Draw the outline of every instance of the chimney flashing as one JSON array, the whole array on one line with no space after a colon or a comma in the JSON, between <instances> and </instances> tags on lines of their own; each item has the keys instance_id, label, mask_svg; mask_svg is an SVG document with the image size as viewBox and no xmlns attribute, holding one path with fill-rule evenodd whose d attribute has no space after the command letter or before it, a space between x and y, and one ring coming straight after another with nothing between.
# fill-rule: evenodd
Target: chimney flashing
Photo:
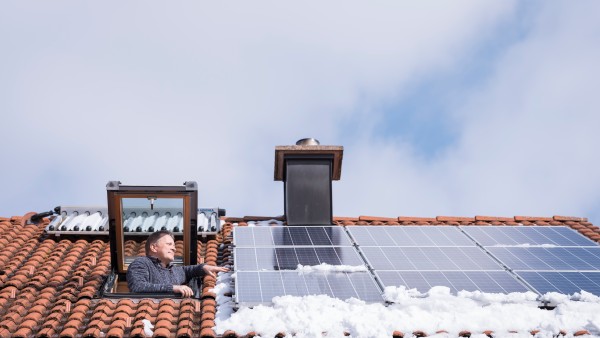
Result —
<instances>
[{"instance_id":1,"label":"chimney flashing","mask_svg":"<svg viewBox=\"0 0 600 338\"><path fill-rule=\"evenodd\" d=\"M340 180L341 176L341 170L343 155L343 146L302 145L294 145L292 146L275 146L275 157L274 180L277 181L283 181L284 177L285 159L291 157L298 158L302 157L311 158L325 156L332 156L332 180Z\"/></svg>"}]
</instances>

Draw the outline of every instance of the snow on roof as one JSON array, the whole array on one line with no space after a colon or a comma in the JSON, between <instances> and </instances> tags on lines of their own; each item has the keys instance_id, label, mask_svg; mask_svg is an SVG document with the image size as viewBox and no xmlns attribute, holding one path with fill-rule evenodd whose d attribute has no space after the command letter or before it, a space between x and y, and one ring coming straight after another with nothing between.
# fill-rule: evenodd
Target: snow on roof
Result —
<instances>
[{"instance_id":1,"label":"snow on roof","mask_svg":"<svg viewBox=\"0 0 600 338\"><path fill-rule=\"evenodd\" d=\"M347 333L357 337L366 337L427 335L431 336L466 335L466 330L473 337L494 331L493 336L530 336L530 330L542 337L563 333L568 336L589 333L600 337L600 303L596 296L584 293L572 295L546 294L543 299L556 303L555 310L541 310L530 294L495 295L472 292L453 295L443 288L435 288L424 294L400 288L388 288L385 294L390 304L366 304L356 300L339 300L320 295L303 297L277 297L272 307L259 306L233 311L233 304L228 301L230 275L219 276L219 280L209 276L204 277L200 299L130 299L112 300L95 298L110 268L110 246L106 237L51 237L43 230L51 222L48 218L39 224L27 224L29 215L0 218L0 337L143 337L149 321L154 337L205 337L246 335L253 332L267 337L282 332L299 337L314 336L327 332L327 337L336 337ZM558 216L550 217L448 217L442 216L433 218L360 216L333 218L336 225L446 225L559 225L568 226L596 242L600 241L600 229L583 218ZM231 232L234 221L238 226L280 224L284 221L281 217L224 218L223 228L217 235L202 241L198 254L205 263L222 265L230 261ZM143 250L136 244L130 247L132 254L142 254Z\"/></svg>"}]
</instances>

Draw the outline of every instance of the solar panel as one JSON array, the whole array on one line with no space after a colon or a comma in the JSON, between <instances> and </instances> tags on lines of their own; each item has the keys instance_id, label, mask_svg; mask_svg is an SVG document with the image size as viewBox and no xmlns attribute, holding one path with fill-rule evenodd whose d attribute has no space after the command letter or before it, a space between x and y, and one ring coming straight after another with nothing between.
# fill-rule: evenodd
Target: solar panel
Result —
<instances>
[{"instance_id":1,"label":"solar panel","mask_svg":"<svg viewBox=\"0 0 600 338\"><path fill-rule=\"evenodd\" d=\"M467 271L472 270L503 270L503 268L481 249L477 247L367 247L360 247L369 265L376 270L463 270Z\"/></svg>"},{"instance_id":2,"label":"solar panel","mask_svg":"<svg viewBox=\"0 0 600 338\"><path fill-rule=\"evenodd\" d=\"M338 265L361 266L365 264L353 247L261 247L257 248L234 248L235 268L236 271L284 270L295 270L298 264L312 266L324 263L332 265Z\"/></svg>"},{"instance_id":3,"label":"solar panel","mask_svg":"<svg viewBox=\"0 0 600 338\"><path fill-rule=\"evenodd\" d=\"M582 290L592 293L596 295L600 295L600 272L547 272L525 271L521 271L516 273L540 293L543 294L549 292L557 292L565 294L573 294Z\"/></svg>"},{"instance_id":4,"label":"solar panel","mask_svg":"<svg viewBox=\"0 0 600 338\"><path fill-rule=\"evenodd\" d=\"M519 226L515 227L497 226L485 226L481 227L475 226L466 226L460 228L466 233L483 246L515 246L519 245L574 246L597 246L597 244L574 230L567 227L559 226Z\"/></svg>"},{"instance_id":5,"label":"solar panel","mask_svg":"<svg viewBox=\"0 0 600 338\"><path fill-rule=\"evenodd\" d=\"M416 288L419 292L424 293L434 286L447 286L453 294L463 290L470 291L478 291L493 293L525 292L529 290L506 271L377 271L375 274L385 287L390 286L404 286L410 289Z\"/></svg>"},{"instance_id":6,"label":"solar panel","mask_svg":"<svg viewBox=\"0 0 600 338\"><path fill-rule=\"evenodd\" d=\"M525 248L521 247L489 247L486 249L509 268L515 270L600 270L600 247L592 247L586 248L580 247L576 248L572 247L556 247L552 248L536 247Z\"/></svg>"},{"instance_id":7,"label":"solar panel","mask_svg":"<svg viewBox=\"0 0 600 338\"><path fill-rule=\"evenodd\" d=\"M400 227L378 226L355 226L347 228L355 243L360 246L414 246L418 247L429 246L475 246L475 243L454 227L447 227L437 226L433 227L423 226L404 226Z\"/></svg>"},{"instance_id":8,"label":"solar panel","mask_svg":"<svg viewBox=\"0 0 600 338\"><path fill-rule=\"evenodd\" d=\"M464 232L474 239L496 258L539 293L556 292L571 294L584 290L600 296L600 247L594 242L570 228L557 226L513 227L470 227L460 227Z\"/></svg>"},{"instance_id":9,"label":"solar panel","mask_svg":"<svg viewBox=\"0 0 600 338\"><path fill-rule=\"evenodd\" d=\"M422 226L408 227L347 227L348 231L377 277L384 286L403 286L425 292L434 286L448 286L453 293L463 290L490 292L522 292L530 290L508 272L495 260L457 227Z\"/></svg>"},{"instance_id":10,"label":"solar panel","mask_svg":"<svg viewBox=\"0 0 600 338\"><path fill-rule=\"evenodd\" d=\"M316 272L304 274L293 271L241 271L236 273L236 301L240 304L247 305L271 303L273 297L285 295L302 296L323 294L344 300L350 298L356 298L368 302L382 302L383 298L371 275L366 272L342 273L332 273Z\"/></svg>"},{"instance_id":11,"label":"solar panel","mask_svg":"<svg viewBox=\"0 0 600 338\"><path fill-rule=\"evenodd\" d=\"M233 233L234 244L238 247L258 247L281 246L351 246L352 244L348 236L342 227L334 226L329 227L313 226L273 226L269 227L235 227Z\"/></svg>"},{"instance_id":12,"label":"solar panel","mask_svg":"<svg viewBox=\"0 0 600 338\"><path fill-rule=\"evenodd\" d=\"M551 291L572 293L584 290L600 295L600 246L570 228L564 227L496 227L492 226L444 227L435 226L401 227L367 226L339 227L281 227L234 227L234 252L236 276L236 297L238 302L248 304L270 303L273 296L323 294L342 299L353 297L369 301L381 301L381 293L373 277L376 276L382 286L404 286L424 292L437 285L448 286L453 293L463 290L507 293L534 290L541 294ZM323 264L362 266L366 261L374 276L370 272L338 273L317 272L305 274L295 270L298 264L307 266Z\"/></svg>"}]
</instances>

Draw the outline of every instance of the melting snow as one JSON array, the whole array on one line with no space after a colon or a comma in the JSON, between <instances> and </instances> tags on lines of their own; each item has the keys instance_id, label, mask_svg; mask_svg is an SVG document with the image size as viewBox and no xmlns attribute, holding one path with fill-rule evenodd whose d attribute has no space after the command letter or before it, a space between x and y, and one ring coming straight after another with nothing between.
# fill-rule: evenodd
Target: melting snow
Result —
<instances>
[{"instance_id":1,"label":"melting snow","mask_svg":"<svg viewBox=\"0 0 600 338\"><path fill-rule=\"evenodd\" d=\"M278 220L274 219L268 219L270 220L256 221L249 221L247 222L247 226L251 227L258 226L272 226L276 225L277 226L281 226L283 225L283 221Z\"/></svg>"},{"instance_id":2,"label":"melting snow","mask_svg":"<svg viewBox=\"0 0 600 338\"><path fill-rule=\"evenodd\" d=\"M551 244L534 244L526 243L522 243L520 244L512 245L500 244L496 244L492 246L495 247L514 247L533 248L538 247L547 248L551 248L558 247L557 245Z\"/></svg>"},{"instance_id":3,"label":"melting snow","mask_svg":"<svg viewBox=\"0 0 600 338\"><path fill-rule=\"evenodd\" d=\"M357 266L341 265L332 265L325 263L321 263L323 264L312 266L305 266L298 264L296 271L306 274L313 272L362 272L367 271L366 266L362 265Z\"/></svg>"}]
</instances>

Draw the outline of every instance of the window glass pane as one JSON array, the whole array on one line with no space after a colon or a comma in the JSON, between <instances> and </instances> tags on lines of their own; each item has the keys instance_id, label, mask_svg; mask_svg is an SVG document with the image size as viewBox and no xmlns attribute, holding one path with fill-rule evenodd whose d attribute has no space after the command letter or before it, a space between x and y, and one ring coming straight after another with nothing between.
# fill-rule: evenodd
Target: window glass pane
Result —
<instances>
[{"instance_id":1,"label":"window glass pane","mask_svg":"<svg viewBox=\"0 0 600 338\"><path fill-rule=\"evenodd\" d=\"M124 242L124 256L125 264L130 264L136 257L145 255L145 240L151 233L162 230L167 230L172 232L175 236L177 253L176 251L175 264L183 264L183 259L182 255L183 247L182 237L184 226L184 202L183 198L168 198L162 197L151 196L139 198L121 198L122 224L121 224Z\"/></svg>"}]
</instances>

